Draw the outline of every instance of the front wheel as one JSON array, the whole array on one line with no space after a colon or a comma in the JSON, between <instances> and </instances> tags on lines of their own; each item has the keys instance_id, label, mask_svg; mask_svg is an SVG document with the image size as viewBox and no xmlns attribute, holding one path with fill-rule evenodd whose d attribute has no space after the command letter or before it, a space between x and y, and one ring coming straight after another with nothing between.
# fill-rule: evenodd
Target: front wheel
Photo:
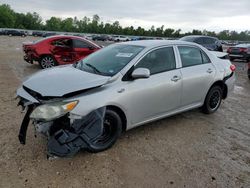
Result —
<instances>
[{"instance_id":1,"label":"front wheel","mask_svg":"<svg viewBox=\"0 0 250 188\"><path fill-rule=\"evenodd\" d=\"M103 131L102 135L98 138L92 143L90 148L88 148L88 151L94 153L103 151L112 147L122 133L122 122L120 117L115 111L107 109L105 113L104 121L103 126Z\"/></svg>"},{"instance_id":2,"label":"front wheel","mask_svg":"<svg viewBox=\"0 0 250 188\"><path fill-rule=\"evenodd\" d=\"M207 95L204 103L202 107L202 111L207 114L210 114L216 112L220 105L222 100L222 90L220 86L213 86L209 91Z\"/></svg>"},{"instance_id":3,"label":"front wheel","mask_svg":"<svg viewBox=\"0 0 250 188\"><path fill-rule=\"evenodd\" d=\"M57 64L53 57L48 55L47 56L43 56L40 60L39 63L42 69L50 68L56 66Z\"/></svg>"}]
</instances>

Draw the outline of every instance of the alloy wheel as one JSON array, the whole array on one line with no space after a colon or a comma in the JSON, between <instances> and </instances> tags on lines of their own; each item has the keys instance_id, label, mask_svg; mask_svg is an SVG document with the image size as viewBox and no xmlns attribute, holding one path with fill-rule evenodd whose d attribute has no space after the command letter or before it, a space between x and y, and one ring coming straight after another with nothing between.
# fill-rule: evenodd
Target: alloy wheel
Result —
<instances>
[{"instance_id":1,"label":"alloy wheel","mask_svg":"<svg viewBox=\"0 0 250 188\"><path fill-rule=\"evenodd\" d=\"M43 58L42 59L40 63L42 68L44 69L54 67L55 65L54 59L51 57L47 56Z\"/></svg>"}]
</instances>

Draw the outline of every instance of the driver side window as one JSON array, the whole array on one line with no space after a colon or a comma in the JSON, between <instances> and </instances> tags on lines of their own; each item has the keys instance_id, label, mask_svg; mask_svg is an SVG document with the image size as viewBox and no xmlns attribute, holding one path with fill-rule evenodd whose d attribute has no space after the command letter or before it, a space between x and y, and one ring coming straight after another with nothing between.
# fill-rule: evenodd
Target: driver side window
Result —
<instances>
[{"instance_id":1,"label":"driver side window","mask_svg":"<svg viewBox=\"0 0 250 188\"><path fill-rule=\"evenodd\" d=\"M153 51L149 53L145 56L143 58L135 67L135 69L138 68L146 68L150 70L150 73L151 75L167 71L172 70L176 68L175 54L174 53L173 47L166 47L164 48L158 49Z\"/></svg>"}]
</instances>

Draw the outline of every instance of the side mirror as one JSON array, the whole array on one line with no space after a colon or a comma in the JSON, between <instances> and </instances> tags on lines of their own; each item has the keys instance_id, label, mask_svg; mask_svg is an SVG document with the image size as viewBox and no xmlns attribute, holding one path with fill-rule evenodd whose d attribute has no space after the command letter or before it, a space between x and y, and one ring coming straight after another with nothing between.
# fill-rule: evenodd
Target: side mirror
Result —
<instances>
[{"instance_id":1,"label":"side mirror","mask_svg":"<svg viewBox=\"0 0 250 188\"><path fill-rule=\"evenodd\" d=\"M150 70L146 68L139 68L135 69L132 73L132 75L131 75L133 79L148 78L150 77Z\"/></svg>"}]
</instances>

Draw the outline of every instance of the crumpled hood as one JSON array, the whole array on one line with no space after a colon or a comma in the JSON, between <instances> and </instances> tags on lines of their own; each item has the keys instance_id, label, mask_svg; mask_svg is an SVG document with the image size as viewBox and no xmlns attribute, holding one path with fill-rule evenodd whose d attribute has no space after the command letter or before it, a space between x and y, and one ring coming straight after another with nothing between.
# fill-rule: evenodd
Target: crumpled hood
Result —
<instances>
[{"instance_id":1,"label":"crumpled hood","mask_svg":"<svg viewBox=\"0 0 250 188\"><path fill-rule=\"evenodd\" d=\"M66 94L78 91L92 88L100 86L106 84L110 77L89 73L75 68L71 65L69 66L61 66L40 71L31 76L23 82L23 86L24 86L42 95L42 96L61 97Z\"/></svg>"}]
</instances>

